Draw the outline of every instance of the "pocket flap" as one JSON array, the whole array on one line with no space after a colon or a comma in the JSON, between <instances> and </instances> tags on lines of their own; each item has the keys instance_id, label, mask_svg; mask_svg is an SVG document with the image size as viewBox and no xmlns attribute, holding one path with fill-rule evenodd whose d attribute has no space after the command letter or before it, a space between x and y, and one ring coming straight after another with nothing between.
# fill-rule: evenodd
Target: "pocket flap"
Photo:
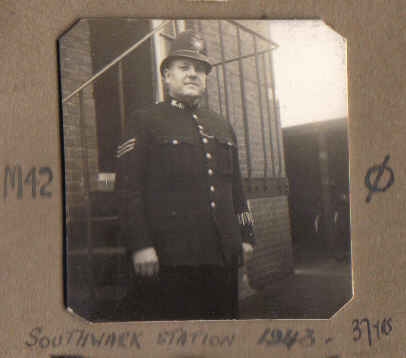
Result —
<instances>
[{"instance_id":1,"label":"pocket flap","mask_svg":"<svg viewBox=\"0 0 406 358\"><path fill-rule=\"evenodd\" d=\"M176 145L184 143L189 144L194 144L194 142L193 137L185 136L159 136L161 137L157 137L157 142L160 144L167 144Z\"/></svg>"}]
</instances>

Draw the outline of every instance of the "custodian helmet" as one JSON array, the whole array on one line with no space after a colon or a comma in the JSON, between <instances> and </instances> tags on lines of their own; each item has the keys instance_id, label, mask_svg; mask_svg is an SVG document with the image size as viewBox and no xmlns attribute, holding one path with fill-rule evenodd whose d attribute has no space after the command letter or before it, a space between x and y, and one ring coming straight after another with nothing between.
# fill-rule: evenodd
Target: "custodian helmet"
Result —
<instances>
[{"instance_id":1,"label":"custodian helmet","mask_svg":"<svg viewBox=\"0 0 406 358\"><path fill-rule=\"evenodd\" d=\"M207 68L206 73L209 73L211 71L212 65L207 55L207 51L206 44L204 40L200 34L191 30L187 30L179 34L173 42L168 56L161 62L160 69L162 75L164 70L173 58L187 58L196 60L204 63Z\"/></svg>"}]
</instances>

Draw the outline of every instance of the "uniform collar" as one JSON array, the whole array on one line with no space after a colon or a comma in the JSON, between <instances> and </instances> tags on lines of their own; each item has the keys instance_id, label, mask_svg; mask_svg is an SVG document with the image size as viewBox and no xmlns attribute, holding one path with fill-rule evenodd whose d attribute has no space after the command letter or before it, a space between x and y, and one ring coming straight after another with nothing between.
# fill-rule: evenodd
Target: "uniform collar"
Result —
<instances>
[{"instance_id":1,"label":"uniform collar","mask_svg":"<svg viewBox=\"0 0 406 358\"><path fill-rule=\"evenodd\" d=\"M197 110L200 106L200 103L196 104L198 105L191 106L188 104L182 101L181 101L169 96L167 100L167 101L170 105L179 109L183 110L187 108L192 110L193 111Z\"/></svg>"}]
</instances>

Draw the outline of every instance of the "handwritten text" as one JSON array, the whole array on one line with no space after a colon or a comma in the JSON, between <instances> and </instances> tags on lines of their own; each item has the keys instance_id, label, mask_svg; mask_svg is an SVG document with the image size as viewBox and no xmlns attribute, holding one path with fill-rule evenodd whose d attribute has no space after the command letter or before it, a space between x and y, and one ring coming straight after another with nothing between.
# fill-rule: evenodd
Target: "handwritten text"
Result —
<instances>
[{"instance_id":1,"label":"handwritten text","mask_svg":"<svg viewBox=\"0 0 406 358\"><path fill-rule=\"evenodd\" d=\"M76 329L57 335L47 335L43 333L43 327L35 327L29 334L29 338L25 341L25 345L30 348L37 347L44 349L53 348L70 345L82 348L89 347L106 349L107 348L131 348L142 349L141 340L142 332L129 331L117 332L103 332L98 334L81 329Z\"/></svg>"}]
</instances>

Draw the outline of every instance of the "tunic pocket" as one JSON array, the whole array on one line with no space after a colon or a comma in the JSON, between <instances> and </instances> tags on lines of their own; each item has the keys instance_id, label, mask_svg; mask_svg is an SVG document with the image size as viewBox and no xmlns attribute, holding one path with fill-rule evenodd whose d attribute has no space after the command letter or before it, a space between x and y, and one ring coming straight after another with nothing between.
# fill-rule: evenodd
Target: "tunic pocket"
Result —
<instances>
[{"instance_id":1,"label":"tunic pocket","mask_svg":"<svg viewBox=\"0 0 406 358\"><path fill-rule=\"evenodd\" d=\"M160 162L164 175L165 175L171 178L178 178L194 176L196 175L196 164L194 160L195 145L193 137L181 136L167 136L163 137L159 137L158 141L160 148Z\"/></svg>"}]
</instances>

